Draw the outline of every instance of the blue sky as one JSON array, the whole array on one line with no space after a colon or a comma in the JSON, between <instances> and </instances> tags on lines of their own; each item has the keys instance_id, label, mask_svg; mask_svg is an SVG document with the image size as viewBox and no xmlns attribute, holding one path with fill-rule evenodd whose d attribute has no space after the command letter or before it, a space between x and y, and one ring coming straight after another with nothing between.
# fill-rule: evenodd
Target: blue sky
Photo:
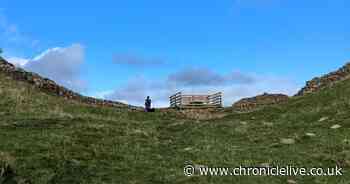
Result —
<instances>
[{"instance_id":1,"label":"blue sky","mask_svg":"<svg viewBox=\"0 0 350 184\"><path fill-rule=\"evenodd\" d=\"M164 1L80 1L32 1L2 0L0 4L0 45L5 51L4 56L12 62L19 63L25 68L49 77L61 84L87 95L123 101L134 104L142 104L145 94L153 97L156 106L167 106L167 95L179 91L191 93L204 93L218 91L224 91L226 106L240 98L266 92L280 92L293 94L309 79L339 68L350 58L350 2L346 0L250 0L190 1L180 0L172 2Z\"/></svg>"}]
</instances>

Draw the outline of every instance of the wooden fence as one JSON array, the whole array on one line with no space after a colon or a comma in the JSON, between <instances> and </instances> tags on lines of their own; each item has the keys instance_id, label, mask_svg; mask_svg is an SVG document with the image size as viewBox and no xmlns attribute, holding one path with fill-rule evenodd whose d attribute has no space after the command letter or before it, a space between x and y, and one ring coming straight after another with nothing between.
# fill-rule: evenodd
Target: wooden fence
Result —
<instances>
[{"instance_id":1,"label":"wooden fence","mask_svg":"<svg viewBox=\"0 0 350 184\"><path fill-rule=\"evenodd\" d=\"M179 92L171 96L170 97L170 107L177 107L182 105L182 94L183 93Z\"/></svg>"},{"instance_id":2,"label":"wooden fence","mask_svg":"<svg viewBox=\"0 0 350 184\"><path fill-rule=\"evenodd\" d=\"M171 96L170 97L170 107L192 106L213 106L222 107L222 94L221 92L210 95L184 95L180 92L178 92ZM204 102L201 104L193 104L190 102L195 102L196 100L194 99L201 99L200 101Z\"/></svg>"},{"instance_id":3,"label":"wooden fence","mask_svg":"<svg viewBox=\"0 0 350 184\"><path fill-rule=\"evenodd\" d=\"M214 93L216 94L210 95L208 96L209 102L209 104L218 106L222 107L222 93L220 92L218 93Z\"/></svg>"}]
</instances>

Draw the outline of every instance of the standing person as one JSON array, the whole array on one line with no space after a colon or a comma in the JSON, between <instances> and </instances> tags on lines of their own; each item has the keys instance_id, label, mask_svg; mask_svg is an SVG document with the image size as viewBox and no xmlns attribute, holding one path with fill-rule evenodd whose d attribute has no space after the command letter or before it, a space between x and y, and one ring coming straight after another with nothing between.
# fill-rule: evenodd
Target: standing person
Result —
<instances>
[{"instance_id":1,"label":"standing person","mask_svg":"<svg viewBox=\"0 0 350 184\"><path fill-rule=\"evenodd\" d=\"M145 101L145 110L146 112L150 112L151 108L151 104L152 102L149 96L148 95Z\"/></svg>"}]
</instances>

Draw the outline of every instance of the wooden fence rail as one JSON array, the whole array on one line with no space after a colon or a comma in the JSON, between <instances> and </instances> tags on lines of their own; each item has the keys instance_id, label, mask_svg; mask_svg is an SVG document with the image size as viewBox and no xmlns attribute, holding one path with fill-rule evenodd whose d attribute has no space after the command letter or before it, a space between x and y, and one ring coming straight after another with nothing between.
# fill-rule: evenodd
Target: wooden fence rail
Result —
<instances>
[{"instance_id":1,"label":"wooden fence rail","mask_svg":"<svg viewBox=\"0 0 350 184\"><path fill-rule=\"evenodd\" d=\"M180 92L179 92L169 97L170 99L170 107L190 106L195 104L190 103L193 102L197 101L192 99L196 99L201 98L201 100L199 100L203 102L203 104L196 104L196 106L215 106L222 107L222 94L221 92L210 95L184 95ZM203 96L204 98L206 100L203 100Z\"/></svg>"}]
</instances>

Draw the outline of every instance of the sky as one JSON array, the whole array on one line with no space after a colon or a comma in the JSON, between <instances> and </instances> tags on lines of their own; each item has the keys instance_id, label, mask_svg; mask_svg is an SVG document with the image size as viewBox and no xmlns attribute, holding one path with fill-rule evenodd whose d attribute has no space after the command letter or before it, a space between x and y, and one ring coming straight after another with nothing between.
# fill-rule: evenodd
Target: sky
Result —
<instances>
[{"instance_id":1,"label":"sky","mask_svg":"<svg viewBox=\"0 0 350 184\"><path fill-rule=\"evenodd\" d=\"M228 106L241 98L252 96L266 92L293 95L310 79L337 69L350 60L350 0L253 0L187 1L183 0L173 1L147 0L129 1L86 1L80 0L38 1L0 0L0 46L4 51L3 56L9 61L29 71L35 72L54 80L60 84L88 96L120 101L136 105L142 105L146 96L151 96L154 106L159 107L169 106L168 97L179 91L190 94L203 94L221 91L224 95L224 105Z\"/></svg>"}]
</instances>

